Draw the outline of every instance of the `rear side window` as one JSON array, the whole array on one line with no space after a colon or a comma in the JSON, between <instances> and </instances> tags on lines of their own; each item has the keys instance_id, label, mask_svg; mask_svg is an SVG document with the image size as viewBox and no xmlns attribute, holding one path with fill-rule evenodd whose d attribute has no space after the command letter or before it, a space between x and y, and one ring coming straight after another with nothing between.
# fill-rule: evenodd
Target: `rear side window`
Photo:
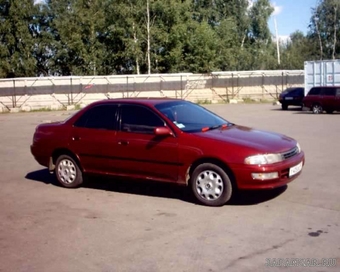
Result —
<instances>
[{"instance_id":1,"label":"rear side window","mask_svg":"<svg viewBox=\"0 0 340 272\"><path fill-rule=\"evenodd\" d=\"M116 127L117 122L116 121L116 114L118 106L116 105L99 105L86 111L75 123L74 126L76 127L80 127L92 129L99 129L114 130Z\"/></svg>"},{"instance_id":2,"label":"rear side window","mask_svg":"<svg viewBox=\"0 0 340 272\"><path fill-rule=\"evenodd\" d=\"M125 132L140 133L149 134L153 134L155 128L158 127L165 126L164 121L153 112L147 108L137 105L121 105L121 130Z\"/></svg>"},{"instance_id":3,"label":"rear side window","mask_svg":"<svg viewBox=\"0 0 340 272\"><path fill-rule=\"evenodd\" d=\"M322 95L327 96L333 96L335 95L336 89L334 88L323 88Z\"/></svg>"},{"instance_id":4,"label":"rear side window","mask_svg":"<svg viewBox=\"0 0 340 272\"><path fill-rule=\"evenodd\" d=\"M299 96L303 96L304 94L304 89L300 88L301 89L297 89L297 95Z\"/></svg>"},{"instance_id":5,"label":"rear side window","mask_svg":"<svg viewBox=\"0 0 340 272\"><path fill-rule=\"evenodd\" d=\"M321 88L317 87L316 88L312 88L309 92L308 95L319 95L321 90Z\"/></svg>"},{"instance_id":6,"label":"rear side window","mask_svg":"<svg viewBox=\"0 0 340 272\"><path fill-rule=\"evenodd\" d=\"M303 95L304 91L304 89L302 88L297 88L295 89L291 89L288 94L290 95L301 96Z\"/></svg>"}]
</instances>

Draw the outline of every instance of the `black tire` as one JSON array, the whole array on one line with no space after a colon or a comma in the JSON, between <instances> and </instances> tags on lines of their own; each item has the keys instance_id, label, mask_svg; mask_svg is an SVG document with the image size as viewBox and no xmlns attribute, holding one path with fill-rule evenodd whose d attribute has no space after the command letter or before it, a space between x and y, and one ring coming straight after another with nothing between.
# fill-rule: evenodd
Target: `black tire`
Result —
<instances>
[{"instance_id":1,"label":"black tire","mask_svg":"<svg viewBox=\"0 0 340 272\"><path fill-rule=\"evenodd\" d=\"M283 103L281 106L282 110L287 110L288 109L288 105Z\"/></svg>"},{"instance_id":2,"label":"black tire","mask_svg":"<svg viewBox=\"0 0 340 272\"><path fill-rule=\"evenodd\" d=\"M323 109L321 105L319 104L314 104L312 107L312 112L315 114L321 114L323 111Z\"/></svg>"},{"instance_id":3,"label":"black tire","mask_svg":"<svg viewBox=\"0 0 340 272\"><path fill-rule=\"evenodd\" d=\"M63 187L70 188L76 188L80 186L82 184L83 180L83 174L80 168L77 163L71 156L67 155L62 155L57 158L55 166L55 175L58 181Z\"/></svg>"},{"instance_id":4,"label":"black tire","mask_svg":"<svg viewBox=\"0 0 340 272\"><path fill-rule=\"evenodd\" d=\"M229 177L225 171L217 165L209 163L203 163L195 168L191 176L190 183L191 189L196 199L202 204L209 206L222 206L230 200L233 191L232 184ZM204 178L208 176L208 180Z\"/></svg>"}]
</instances>

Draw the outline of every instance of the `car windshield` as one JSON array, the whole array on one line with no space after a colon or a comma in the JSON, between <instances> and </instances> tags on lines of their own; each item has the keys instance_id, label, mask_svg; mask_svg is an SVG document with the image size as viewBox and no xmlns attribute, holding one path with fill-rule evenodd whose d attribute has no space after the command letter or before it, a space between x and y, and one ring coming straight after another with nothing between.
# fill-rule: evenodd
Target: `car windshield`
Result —
<instances>
[{"instance_id":1,"label":"car windshield","mask_svg":"<svg viewBox=\"0 0 340 272\"><path fill-rule=\"evenodd\" d=\"M232 125L232 124L220 117L214 114L208 110L196 104L190 102L184 101L172 101L170 102L161 103L155 105L156 109L158 110L176 125L180 129L185 132L194 132L205 131L224 127Z\"/></svg>"}]
</instances>

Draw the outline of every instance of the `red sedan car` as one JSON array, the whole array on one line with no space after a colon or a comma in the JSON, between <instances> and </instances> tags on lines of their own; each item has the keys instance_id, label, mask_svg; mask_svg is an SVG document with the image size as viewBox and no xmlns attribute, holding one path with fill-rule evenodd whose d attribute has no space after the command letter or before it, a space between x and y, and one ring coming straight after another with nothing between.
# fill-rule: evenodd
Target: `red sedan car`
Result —
<instances>
[{"instance_id":1,"label":"red sedan car","mask_svg":"<svg viewBox=\"0 0 340 272\"><path fill-rule=\"evenodd\" d=\"M168 99L118 99L95 102L75 114L64 121L39 125L36 129L31 147L31 152L38 163L49 168L50 172L55 174L61 185L71 188L80 186L85 174L110 175L177 183L189 186L197 199L205 205L218 206L225 204L231 197L234 189L268 189L282 186L294 180L301 172L304 162L304 154L299 145L294 139L279 134L257 130L233 124L198 105L184 100Z\"/></svg>"}]
</instances>

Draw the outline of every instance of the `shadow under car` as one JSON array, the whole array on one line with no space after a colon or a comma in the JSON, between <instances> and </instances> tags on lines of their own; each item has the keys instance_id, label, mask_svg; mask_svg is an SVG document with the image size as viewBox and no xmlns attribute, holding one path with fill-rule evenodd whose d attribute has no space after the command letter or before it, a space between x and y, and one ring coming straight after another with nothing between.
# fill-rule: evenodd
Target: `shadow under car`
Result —
<instances>
[{"instance_id":1,"label":"shadow under car","mask_svg":"<svg viewBox=\"0 0 340 272\"><path fill-rule=\"evenodd\" d=\"M141 180L138 181L124 178L95 176L86 176L81 187L91 189L122 193L165 198L177 199L194 204L199 204L191 192L186 186L182 186L175 184ZM278 188L269 190L253 190L249 191L237 190L227 204L235 206L254 205L266 202L279 196L287 189L287 185ZM55 178L55 176L49 173L48 169L42 169L28 173L25 177L28 180L36 181L55 186L62 187Z\"/></svg>"}]
</instances>

